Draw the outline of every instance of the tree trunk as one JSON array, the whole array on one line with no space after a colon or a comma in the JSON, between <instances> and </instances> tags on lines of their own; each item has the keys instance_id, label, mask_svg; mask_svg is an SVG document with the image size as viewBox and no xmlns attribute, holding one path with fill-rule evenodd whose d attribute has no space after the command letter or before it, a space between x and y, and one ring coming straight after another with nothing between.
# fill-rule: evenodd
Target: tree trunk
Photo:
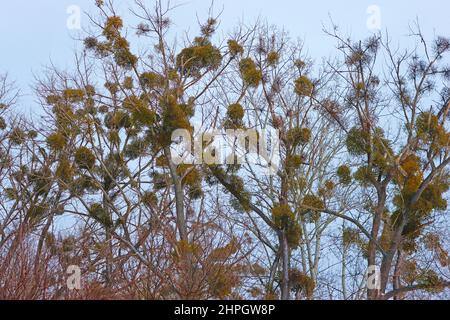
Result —
<instances>
[{"instance_id":1,"label":"tree trunk","mask_svg":"<svg viewBox=\"0 0 450 320\"><path fill-rule=\"evenodd\" d=\"M281 300L290 300L289 275L290 263L289 246L287 236L285 230L279 232L279 240L281 248L282 271L281 288Z\"/></svg>"}]
</instances>

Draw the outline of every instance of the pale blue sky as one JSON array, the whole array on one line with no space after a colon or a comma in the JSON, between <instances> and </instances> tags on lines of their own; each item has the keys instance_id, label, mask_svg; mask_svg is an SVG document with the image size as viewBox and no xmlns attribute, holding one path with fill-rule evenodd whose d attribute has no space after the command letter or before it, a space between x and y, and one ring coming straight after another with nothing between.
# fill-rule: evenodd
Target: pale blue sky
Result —
<instances>
[{"instance_id":1,"label":"pale blue sky","mask_svg":"<svg viewBox=\"0 0 450 320\"><path fill-rule=\"evenodd\" d=\"M372 32L366 26L368 17L367 8L371 5L377 5L381 11L381 25L383 29L388 29L392 39L402 45L408 46L407 39L408 27L417 17L426 36L431 39L435 35L450 36L450 1L446 0L369 0L315 0L311 1L297 0L280 0L276 1L260 0L214 0L216 11L224 10L221 19L221 31L228 31L240 20L252 22L259 16L274 24L285 27L293 37L302 37L305 41L305 47L314 58L328 55L333 47L333 42L322 33L323 24L329 25L329 15L342 30L348 32L355 38L364 38ZM85 12L95 12L94 0L21 0L7 1L3 0L0 6L0 30L1 34L0 65L0 72L7 71L26 95L21 99L24 104L31 105L30 86L33 82L33 73L38 74L51 60L60 67L70 67L76 42L72 39L77 35L77 31L69 30L66 25L68 17L67 8L72 5L77 5ZM207 0L172 0L172 3L184 4L174 12L173 19L179 31L188 28L196 30L197 15L205 18L211 2ZM119 7L124 8L134 0L116 0ZM82 14L81 22L82 28L89 24L86 16ZM154 0L147 0L150 5Z\"/></svg>"}]
</instances>

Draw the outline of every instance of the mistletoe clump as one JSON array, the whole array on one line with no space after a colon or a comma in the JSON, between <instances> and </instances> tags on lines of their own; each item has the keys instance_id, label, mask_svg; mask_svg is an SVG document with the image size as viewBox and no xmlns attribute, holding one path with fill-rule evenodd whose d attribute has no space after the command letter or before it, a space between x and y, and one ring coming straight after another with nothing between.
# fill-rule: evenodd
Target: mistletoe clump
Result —
<instances>
[{"instance_id":1,"label":"mistletoe clump","mask_svg":"<svg viewBox=\"0 0 450 320\"><path fill-rule=\"evenodd\" d=\"M345 185L346 185L350 184L352 179L351 176L351 172L350 168L346 165L342 165L337 168L337 173L339 180L339 182Z\"/></svg>"},{"instance_id":2,"label":"mistletoe clump","mask_svg":"<svg viewBox=\"0 0 450 320\"><path fill-rule=\"evenodd\" d=\"M251 87L257 87L261 81L262 79L262 70L258 69L254 61L250 58L245 58L240 61L239 66L240 71L242 78L244 81L244 83Z\"/></svg>"},{"instance_id":3,"label":"mistletoe clump","mask_svg":"<svg viewBox=\"0 0 450 320\"><path fill-rule=\"evenodd\" d=\"M63 96L68 102L75 103L81 102L84 98L84 94L85 94L84 90L80 89L67 89L63 91Z\"/></svg>"},{"instance_id":4,"label":"mistletoe clump","mask_svg":"<svg viewBox=\"0 0 450 320\"><path fill-rule=\"evenodd\" d=\"M222 59L222 55L219 49L212 45L209 39L205 37L199 37L194 40L194 45L190 47L185 48L177 55L176 60L177 67L182 70L184 74L188 74L193 76L197 76L202 69L206 69L210 70L215 69L220 66Z\"/></svg>"},{"instance_id":5,"label":"mistletoe clump","mask_svg":"<svg viewBox=\"0 0 450 320\"><path fill-rule=\"evenodd\" d=\"M171 142L170 137L173 131L177 129L185 129L192 133L193 129L190 123L190 119L194 114L194 110L192 106L184 104L179 104L175 96L173 94L161 99L161 104L163 108L162 117L162 132L158 139L162 145L169 145Z\"/></svg>"},{"instance_id":6,"label":"mistletoe clump","mask_svg":"<svg viewBox=\"0 0 450 320\"><path fill-rule=\"evenodd\" d=\"M297 95L302 96L310 97L313 93L314 86L312 82L308 77L304 76L300 76L299 78L295 80L294 85L294 90Z\"/></svg>"},{"instance_id":7,"label":"mistletoe clump","mask_svg":"<svg viewBox=\"0 0 450 320\"><path fill-rule=\"evenodd\" d=\"M235 40L229 40L227 44L228 44L228 48L230 53L233 57L237 55L245 53L244 52L244 50L242 46Z\"/></svg>"},{"instance_id":8,"label":"mistletoe clump","mask_svg":"<svg viewBox=\"0 0 450 320\"><path fill-rule=\"evenodd\" d=\"M93 153L89 148L85 147L81 147L76 150L75 155L75 162L79 167L81 169L85 169L89 170L93 168L95 164L96 159L94 154Z\"/></svg>"},{"instance_id":9,"label":"mistletoe clump","mask_svg":"<svg viewBox=\"0 0 450 320\"><path fill-rule=\"evenodd\" d=\"M289 247L293 249L299 246L302 233L301 228L297 220L295 215L287 204L280 204L282 205L277 205L272 208L272 219L275 225L280 229L285 231Z\"/></svg>"},{"instance_id":10,"label":"mistletoe clump","mask_svg":"<svg viewBox=\"0 0 450 320\"><path fill-rule=\"evenodd\" d=\"M347 149L351 155L358 156L369 154L371 155L374 166L378 168L380 171L385 173L389 168L389 159L393 152L390 146L391 144L389 140L384 137L384 131L380 128L375 128L373 133L354 126L347 134L346 143Z\"/></svg>"},{"instance_id":11,"label":"mistletoe clump","mask_svg":"<svg viewBox=\"0 0 450 320\"><path fill-rule=\"evenodd\" d=\"M267 61L268 65L276 65L278 62L280 57L278 52L274 51L272 51L268 53L266 61Z\"/></svg>"},{"instance_id":12,"label":"mistletoe clump","mask_svg":"<svg viewBox=\"0 0 450 320\"><path fill-rule=\"evenodd\" d=\"M342 241L344 246L357 245L359 245L361 242L362 241L359 230L352 228L344 228L343 230L342 237Z\"/></svg>"},{"instance_id":13,"label":"mistletoe clump","mask_svg":"<svg viewBox=\"0 0 450 320\"><path fill-rule=\"evenodd\" d=\"M444 148L450 146L450 133L446 132L446 131L443 125L439 123L438 117L430 112L421 112L416 121L416 131L417 135L422 142L426 144L430 145L433 151L438 152Z\"/></svg>"},{"instance_id":14,"label":"mistletoe clump","mask_svg":"<svg viewBox=\"0 0 450 320\"><path fill-rule=\"evenodd\" d=\"M286 168L292 170L296 170L300 168L303 163L303 158L301 155L293 154L294 155L289 155L287 156L285 161L286 165Z\"/></svg>"},{"instance_id":15,"label":"mistletoe clump","mask_svg":"<svg viewBox=\"0 0 450 320\"><path fill-rule=\"evenodd\" d=\"M25 131L18 127L14 127L9 134L9 138L12 144L15 145L22 145L24 142L25 144L26 138L27 136Z\"/></svg>"},{"instance_id":16,"label":"mistletoe clump","mask_svg":"<svg viewBox=\"0 0 450 320\"><path fill-rule=\"evenodd\" d=\"M155 123L157 119L155 111L151 110L148 104L144 100L139 97L133 95L128 97L124 99L123 103L123 107L131 113L132 123L139 125L151 126ZM121 122L122 121L126 121L126 118L122 118ZM120 114L117 115L120 116Z\"/></svg>"},{"instance_id":17,"label":"mistletoe clump","mask_svg":"<svg viewBox=\"0 0 450 320\"><path fill-rule=\"evenodd\" d=\"M164 87L166 80L163 76L155 72L145 72L140 75L140 79L141 83L151 89Z\"/></svg>"},{"instance_id":18,"label":"mistletoe clump","mask_svg":"<svg viewBox=\"0 0 450 320\"><path fill-rule=\"evenodd\" d=\"M308 128L303 128L295 127L290 129L289 129L286 134L286 139L289 144L294 147L298 146L299 145L304 145L308 143L310 141L311 137L311 130Z\"/></svg>"},{"instance_id":19,"label":"mistletoe clump","mask_svg":"<svg viewBox=\"0 0 450 320\"><path fill-rule=\"evenodd\" d=\"M321 210L325 210L325 205L323 200L320 198L316 196L311 194L308 194L303 197L302 203L302 207L303 206L307 208L303 210L303 213L306 217L308 222L311 223L317 222L320 218L320 216Z\"/></svg>"},{"instance_id":20,"label":"mistletoe clump","mask_svg":"<svg viewBox=\"0 0 450 320\"><path fill-rule=\"evenodd\" d=\"M106 227L112 227L113 223L112 219L108 213L100 203L94 203L89 207L88 211L89 215Z\"/></svg>"},{"instance_id":21,"label":"mistletoe clump","mask_svg":"<svg viewBox=\"0 0 450 320\"><path fill-rule=\"evenodd\" d=\"M106 127L106 128L111 129L118 130L122 128L129 128L131 125L131 120L128 114L125 112L118 110L117 111L111 112L106 114L104 118L104 123Z\"/></svg>"},{"instance_id":22,"label":"mistletoe clump","mask_svg":"<svg viewBox=\"0 0 450 320\"><path fill-rule=\"evenodd\" d=\"M243 127L243 120L245 113L244 108L239 104L232 104L228 107L227 111L227 115L224 126L227 128L237 129Z\"/></svg>"},{"instance_id":23,"label":"mistletoe clump","mask_svg":"<svg viewBox=\"0 0 450 320\"><path fill-rule=\"evenodd\" d=\"M57 168L55 174L58 179L66 184L68 184L72 182L75 172L71 162L66 158L62 157L60 160Z\"/></svg>"},{"instance_id":24,"label":"mistletoe clump","mask_svg":"<svg viewBox=\"0 0 450 320\"><path fill-rule=\"evenodd\" d=\"M198 169L191 165L182 164L177 167L177 172L180 177L182 177L182 184L188 187L188 193L191 199L198 199L202 197L203 193L202 187L201 185L203 177Z\"/></svg>"},{"instance_id":25,"label":"mistletoe clump","mask_svg":"<svg viewBox=\"0 0 450 320\"><path fill-rule=\"evenodd\" d=\"M87 50L92 50L101 58L103 58L112 55L117 65L126 69L132 69L136 65L138 58L131 53L129 43L125 38L120 35L120 31L123 27L123 22L121 18L117 16L109 16L104 25L102 34L106 39L106 41L99 41L97 38L89 37L84 40L84 44Z\"/></svg>"},{"instance_id":26,"label":"mistletoe clump","mask_svg":"<svg viewBox=\"0 0 450 320\"><path fill-rule=\"evenodd\" d=\"M54 132L47 137L47 143L49 147L53 150L58 151L60 151L66 146L67 140L66 136L60 132Z\"/></svg>"},{"instance_id":27,"label":"mistletoe clump","mask_svg":"<svg viewBox=\"0 0 450 320\"><path fill-rule=\"evenodd\" d=\"M312 278L303 272L297 269L292 269L290 270L289 271L289 277L290 285L291 289L295 292L300 292L304 293L306 297L311 298L313 295L316 284Z\"/></svg>"},{"instance_id":28,"label":"mistletoe clump","mask_svg":"<svg viewBox=\"0 0 450 320\"><path fill-rule=\"evenodd\" d=\"M273 207L272 212L272 218L276 226L281 229L286 227L290 222L295 220L295 215L287 204L282 204L284 205L280 205Z\"/></svg>"},{"instance_id":29,"label":"mistletoe clump","mask_svg":"<svg viewBox=\"0 0 450 320\"><path fill-rule=\"evenodd\" d=\"M157 205L157 197L155 193L150 191L146 192L142 195L142 203L148 207L153 207Z\"/></svg>"}]
</instances>

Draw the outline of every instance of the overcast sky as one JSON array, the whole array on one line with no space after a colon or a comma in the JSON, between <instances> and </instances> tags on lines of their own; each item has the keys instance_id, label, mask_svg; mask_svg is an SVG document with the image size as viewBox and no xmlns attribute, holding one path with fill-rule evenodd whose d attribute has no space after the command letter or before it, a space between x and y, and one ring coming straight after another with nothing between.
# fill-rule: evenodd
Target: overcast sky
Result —
<instances>
[{"instance_id":1,"label":"overcast sky","mask_svg":"<svg viewBox=\"0 0 450 320\"><path fill-rule=\"evenodd\" d=\"M311 1L295 0L215 0L214 7L216 12L223 11L221 18L221 32L229 31L240 20L252 22L258 17L266 19L271 23L284 27L292 36L304 39L306 48L311 56L318 58L328 55L333 48L333 42L322 33L323 25L330 25L330 16L342 30L356 38L364 38L374 31L368 28L380 26L384 30L388 30L393 40L403 46L409 46L407 34L411 23L418 19L425 35L430 39L437 35L450 36L450 1L446 0L398 0L394 1L390 0L315 0ZM81 28L85 27L90 23L84 12L95 13L94 0L18 0L10 1L2 0L0 6L0 25L1 35L0 58L0 72L7 71L25 95L22 99L22 104L31 105L30 86L33 82L33 73L37 74L52 60L58 67L70 67L74 50L79 44L74 39L81 31L67 28L67 22L71 15L67 10L77 6L81 12ZM211 1L207 0L192 0L178 1L173 0L172 4L182 4L174 11L173 18L176 30L182 31L188 28L196 32L197 17L206 18ZM116 1L121 12L127 12L125 8L132 0ZM149 5L154 1L148 0Z\"/></svg>"}]
</instances>

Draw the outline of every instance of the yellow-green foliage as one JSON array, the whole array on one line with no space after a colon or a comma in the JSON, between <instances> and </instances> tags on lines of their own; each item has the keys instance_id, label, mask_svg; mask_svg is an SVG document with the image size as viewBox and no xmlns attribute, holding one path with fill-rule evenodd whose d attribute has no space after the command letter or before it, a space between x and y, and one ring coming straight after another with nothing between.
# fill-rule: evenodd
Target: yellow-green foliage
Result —
<instances>
[{"instance_id":1,"label":"yellow-green foliage","mask_svg":"<svg viewBox=\"0 0 450 320\"><path fill-rule=\"evenodd\" d=\"M272 51L268 53L267 58L267 62L269 65L273 65L277 64L279 60L279 56L278 52L274 51Z\"/></svg>"},{"instance_id":2,"label":"yellow-green foliage","mask_svg":"<svg viewBox=\"0 0 450 320\"><path fill-rule=\"evenodd\" d=\"M400 164L404 172L409 176L417 173L420 172L420 158L415 155L410 155L403 161Z\"/></svg>"},{"instance_id":3,"label":"yellow-green foliage","mask_svg":"<svg viewBox=\"0 0 450 320\"><path fill-rule=\"evenodd\" d=\"M245 189L245 187L244 182L242 178L236 175L231 175L229 178L229 183L230 187L233 191L235 194L239 195L239 203L243 210L245 211L249 211L250 209L250 204L251 196Z\"/></svg>"},{"instance_id":4,"label":"yellow-green foliage","mask_svg":"<svg viewBox=\"0 0 450 320\"><path fill-rule=\"evenodd\" d=\"M303 128L295 127L290 129L289 129L286 134L286 138L287 142L288 143L294 147L298 145L302 145L306 144L310 141L311 137L311 130L308 128Z\"/></svg>"},{"instance_id":5,"label":"yellow-green foliage","mask_svg":"<svg viewBox=\"0 0 450 320\"><path fill-rule=\"evenodd\" d=\"M112 16L107 18L105 25L104 24L103 35L109 40L111 40L117 36L118 36L120 30L123 26L123 22L121 18L117 16Z\"/></svg>"},{"instance_id":6,"label":"yellow-green foliage","mask_svg":"<svg viewBox=\"0 0 450 320\"><path fill-rule=\"evenodd\" d=\"M295 59L294 65L299 69L303 69L306 65L306 64L303 60L297 59L296 61Z\"/></svg>"},{"instance_id":7,"label":"yellow-green foliage","mask_svg":"<svg viewBox=\"0 0 450 320\"><path fill-rule=\"evenodd\" d=\"M67 89L63 91L63 97L68 101L73 103L77 103L83 101L85 92L81 89Z\"/></svg>"},{"instance_id":8,"label":"yellow-green foliage","mask_svg":"<svg viewBox=\"0 0 450 320\"><path fill-rule=\"evenodd\" d=\"M121 138L120 140L120 136L117 130L113 129L108 132L108 139L112 144L116 144L116 145L120 144Z\"/></svg>"},{"instance_id":9,"label":"yellow-green foliage","mask_svg":"<svg viewBox=\"0 0 450 320\"><path fill-rule=\"evenodd\" d=\"M41 219L49 209L48 205L47 204L39 203L37 204L33 204L29 207L28 214L33 222L36 222L40 220L38 219Z\"/></svg>"},{"instance_id":10,"label":"yellow-green foliage","mask_svg":"<svg viewBox=\"0 0 450 320\"><path fill-rule=\"evenodd\" d=\"M115 94L118 92L119 88L118 84L113 82L107 81L104 85L105 87L110 93L114 95Z\"/></svg>"},{"instance_id":11,"label":"yellow-green foliage","mask_svg":"<svg viewBox=\"0 0 450 320\"><path fill-rule=\"evenodd\" d=\"M302 204L303 206L311 208L312 209L304 209L303 212L304 213L306 218L307 218L307 222L312 223L316 222L320 219L321 211L325 209L325 205L323 200L320 198L316 196L311 194L308 194L303 197Z\"/></svg>"},{"instance_id":12,"label":"yellow-green foliage","mask_svg":"<svg viewBox=\"0 0 450 320\"><path fill-rule=\"evenodd\" d=\"M240 62L239 66L241 75L244 82L248 85L252 87L257 87L261 81L262 79L262 73L260 69L258 69L254 61L250 58L245 58L240 61Z\"/></svg>"},{"instance_id":13,"label":"yellow-green foliage","mask_svg":"<svg viewBox=\"0 0 450 320\"><path fill-rule=\"evenodd\" d=\"M86 147L81 147L76 150L75 155L75 162L79 167L81 169L92 169L95 164L96 159L95 156L91 150Z\"/></svg>"},{"instance_id":14,"label":"yellow-green foliage","mask_svg":"<svg viewBox=\"0 0 450 320\"><path fill-rule=\"evenodd\" d=\"M86 85L85 88L85 92L88 97L93 97L95 95L96 91L94 86L90 85Z\"/></svg>"},{"instance_id":15,"label":"yellow-green foliage","mask_svg":"<svg viewBox=\"0 0 450 320\"><path fill-rule=\"evenodd\" d=\"M272 218L276 226L280 228L285 228L290 222L295 221L295 215L287 204L283 204L283 205L274 206L272 209Z\"/></svg>"},{"instance_id":16,"label":"yellow-green foliage","mask_svg":"<svg viewBox=\"0 0 450 320\"><path fill-rule=\"evenodd\" d=\"M69 185L71 195L76 196L81 196L86 191L90 192L94 192L98 190L99 189L97 185L95 180L89 176L85 175L81 175L73 181L74 182Z\"/></svg>"},{"instance_id":17,"label":"yellow-green foliage","mask_svg":"<svg viewBox=\"0 0 450 320\"><path fill-rule=\"evenodd\" d=\"M289 279L291 288L296 291L300 291L305 294L306 297L310 298L313 296L314 290L316 285L313 279L303 272L297 269L292 269L290 270L289 271Z\"/></svg>"},{"instance_id":18,"label":"yellow-green foliage","mask_svg":"<svg viewBox=\"0 0 450 320\"><path fill-rule=\"evenodd\" d=\"M59 151L63 149L66 145L67 141L66 137L60 132L54 132L47 137L47 143L49 147L53 150Z\"/></svg>"},{"instance_id":19,"label":"yellow-green foliage","mask_svg":"<svg viewBox=\"0 0 450 320\"><path fill-rule=\"evenodd\" d=\"M142 200L143 204L149 207L152 207L157 205L157 197L155 193L150 191L149 192L145 192L142 196Z\"/></svg>"},{"instance_id":20,"label":"yellow-green foliage","mask_svg":"<svg viewBox=\"0 0 450 320\"><path fill-rule=\"evenodd\" d=\"M154 72L145 72L140 75L140 79L141 83L150 88L159 88L164 87L164 86L166 82L164 76Z\"/></svg>"},{"instance_id":21,"label":"yellow-green foliage","mask_svg":"<svg viewBox=\"0 0 450 320\"><path fill-rule=\"evenodd\" d=\"M174 96L168 96L161 101L163 108L162 118L163 128L163 134L160 138L161 143L165 144L170 143L170 136L173 131L177 129L184 129L188 130L192 132L192 127L190 123L190 119L193 114L193 109L186 105L178 104Z\"/></svg>"},{"instance_id":22,"label":"yellow-green foliage","mask_svg":"<svg viewBox=\"0 0 450 320\"><path fill-rule=\"evenodd\" d=\"M299 78L295 80L294 85L295 85L295 89L294 90L297 95L302 96L308 96L306 97L312 96L313 92L314 86L312 82L308 77L304 76L300 76Z\"/></svg>"},{"instance_id":23,"label":"yellow-green foliage","mask_svg":"<svg viewBox=\"0 0 450 320\"><path fill-rule=\"evenodd\" d=\"M46 100L47 104L52 105L54 105L60 102L61 101L61 97L57 95L50 95L46 97Z\"/></svg>"},{"instance_id":24,"label":"yellow-green foliage","mask_svg":"<svg viewBox=\"0 0 450 320\"><path fill-rule=\"evenodd\" d=\"M182 68L185 73L196 76L200 70L205 68L209 69L213 69L217 68L220 64L222 60L222 56L220 50L211 44L211 42L206 38L196 38L193 46L185 48L177 55L176 60L178 68Z\"/></svg>"},{"instance_id":25,"label":"yellow-green foliage","mask_svg":"<svg viewBox=\"0 0 450 320\"><path fill-rule=\"evenodd\" d=\"M179 176L183 177L183 181L182 179L183 184L190 186L196 186L200 184L202 179L200 172L193 166L191 165L183 164L179 164L177 168L177 172Z\"/></svg>"},{"instance_id":26,"label":"yellow-green foliage","mask_svg":"<svg viewBox=\"0 0 450 320\"><path fill-rule=\"evenodd\" d=\"M93 203L90 207L88 211L89 215L106 227L111 227L113 224L112 220L107 211L103 208L102 204L97 203Z\"/></svg>"},{"instance_id":27,"label":"yellow-green foliage","mask_svg":"<svg viewBox=\"0 0 450 320\"><path fill-rule=\"evenodd\" d=\"M30 182L33 184L34 188L34 192L35 192L40 195L49 192L50 189L52 184L52 173L49 168L44 168L30 172L29 177Z\"/></svg>"},{"instance_id":28,"label":"yellow-green foliage","mask_svg":"<svg viewBox=\"0 0 450 320\"><path fill-rule=\"evenodd\" d=\"M224 299L232 294L232 289L238 286L240 282L238 268L232 265L228 266L224 266L223 264L214 264L208 274L207 280L208 286L208 290L211 295L220 299Z\"/></svg>"},{"instance_id":29,"label":"yellow-green foliage","mask_svg":"<svg viewBox=\"0 0 450 320\"><path fill-rule=\"evenodd\" d=\"M131 125L131 120L127 113L120 111L116 111L107 114L104 119L105 126L109 129L114 129L129 128Z\"/></svg>"},{"instance_id":30,"label":"yellow-green foliage","mask_svg":"<svg viewBox=\"0 0 450 320\"><path fill-rule=\"evenodd\" d=\"M227 44L228 44L228 48L231 55L234 56L239 55L237 54L242 54L244 53L244 49L243 48L237 41L233 40L229 40Z\"/></svg>"},{"instance_id":31,"label":"yellow-green foliage","mask_svg":"<svg viewBox=\"0 0 450 320\"><path fill-rule=\"evenodd\" d=\"M189 186L188 191L188 193L187 193L190 198L195 200L196 199L200 199L204 194L202 189L201 184L196 184L198 185Z\"/></svg>"},{"instance_id":32,"label":"yellow-green foliage","mask_svg":"<svg viewBox=\"0 0 450 320\"><path fill-rule=\"evenodd\" d=\"M422 233L423 229L433 210L447 210L447 201L443 195L449 190L449 185L448 181L443 181L435 180L426 187L417 201L414 205L410 206L409 202L415 191L402 189L400 194L397 194L394 198L394 205L398 208L392 215L391 219L396 226L400 221L401 214L406 208L409 217L407 225L403 228L403 234L405 237L405 248L408 243L408 248L406 248L411 252L416 250L416 245L415 241ZM414 190L417 190L417 186L415 186Z\"/></svg>"},{"instance_id":33,"label":"yellow-green foliage","mask_svg":"<svg viewBox=\"0 0 450 320\"><path fill-rule=\"evenodd\" d=\"M55 173L57 178L67 184L71 182L73 178L74 174L74 169L70 161L64 157L59 161L59 163Z\"/></svg>"},{"instance_id":34,"label":"yellow-green foliage","mask_svg":"<svg viewBox=\"0 0 450 320\"><path fill-rule=\"evenodd\" d=\"M353 176L355 180L361 184L363 186L368 186L373 179L375 178L373 172L369 170L367 166L362 166L357 169Z\"/></svg>"},{"instance_id":35,"label":"yellow-green foliage","mask_svg":"<svg viewBox=\"0 0 450 320\"><path fill-rule=\"evenodd\" d=\"M123 87L128 90L134 89L133 88L133 78L131 77L125 77L124 81L123 82Z\"/></svg>"},{"instance_id":36,"label":"yellow-green foliage","mask_svg":"<svg viewBox=\"0 0 450 320\"><path fill-rule=\"evenodd\" d=\"M17 200L18 196L17 198L17 192L12 188L5 188L4 192L4 196L5 195L7 199L12 200Z\"/></svg>"},{"instance_id":37,"label":"yellow-green foliage","mask_svg":"<svg viewBox=\"0 0 450 320\"><path fill-rule=\"evenodd\" d=\"M129 42L123 37L119 36L115 38L113 44L113 48L117 50L117 51L122 50L128 50L129 48Z\"/></svg>"},{"instance_id":38,"label":"yellow-green foliage","mask_svg":"<svg viewBox=\"0 0 450 320\"><path fill-rule=\"evenodd\" d=\"M393 152L390 146L390 141L384 137L384 131L380 128L375 128L373 133L368 132L354 126L349 132L346 139L346 145L348 150L351 155L358 156L364 155L370 153L372 157L372 161L374 165L381 170L386 171L388 168L388 161Z\"/></svg>"},{"instance_id":39,"label":"yellow-green foliage","mask_svg":"<svg viewBox=\"0 0 450 320\"><path fill-rule=\"evenodd\" d=\"M132 160L136 159L145 154L150 142L145 139L135 137L131 142L129 142L126 146L124 152L124 156Z\"/></svg>"},{"instance_id":40,"label":"yellow-green foliage","mask_svg":"<svg viewBox=\"0 0 450 320\"><path fill-rule=\"evenodd\" d=\"M291 249L295 249L296 248L300 245L302 233L302 230L299 223L295 220L290 222L286 229L286 233L288 244Z\"/></svg>"},{"instance_id":41,"label":"yellow-green foliage","mask_svg":"<svg viewBox=\"0 0 450 320\"><path fill-rule=\"evenodd\" d=\"M342 236L342 239L344 246L347 246L355 244L359 244L361 242L360 233L357 229L349 228L344 228Z\"/></svg>"},{"instance_id":42,"label":"yellow-green foliage","mask_svg":"<svg viewBox=\"0 0 450 320\"><path fill-rule=\"evenodd\" d=\"M168 167L169 165L169 163L165 155L162 155L158 156L155 160L155 165L158 167Z\"/></svg>"},{"instance_id":43,"label":"yellow-green foliage","mask_svg":"<svg viewBox=\"0 0 450 320\"><path fill-rule=\"evenodd\" d=\"M136 106L136 107L132 112L132 118L134 122L134 123L143 125L147 126L151 126L156 123L157 117L156 112L150 109L148 105L140 104Z\"/></svg>"},{"instance_id":44,"label":"yellow-green foliage","mask_svg":"<svg viewBox=\"0 0 450 320\"><path fill-rule=\"evenodd\" d=\"M402 267L402 275L401 275L403 279L407 284L411 284L414 283L418 276L417 264L416 261L410 260L408 260L403 262Z\"/></svg>"},{"instance_id":45,"label":"yellow-green foliage","mask_svg":"<svg viewBox=\"0 0 450 320\"><path fill-rule=\"evenodd\" d=\"M218 248L213 249L211 253L209 254L208 259L210 259L214 261L225 261L231 256L235 254L240 250L241 246L237 238L233 237L226 245Z\"/></svg>"},{"instance_id":46,"label":"yellow-green foliage","mask_svg":"<svg viewBox=\"0 0 450 320\"><path fill-rule=\"evenodd\" d=\"M134 96L130 96L125 98L123 102L123 107L131 112L133 122L136 124L150 126L154 124L156 120L156 112L150 109L148 104L142 99L138 97Z\"/></svg>"},{"instance_id":47,"label":"yellow-green foliage","mask_svg":"<svg viewBox=\"0 0 450 320\"><path fill-rule=\"evenodd\" d=\"M74 237L72 236L70 236L62 240L61 247L62 251L65 253L71 252L75 249L76 243L76 241Z\"/></svg>"},{"instance_id":48,"label":"yellow-green foliage","mask_svg":"<svg viewBox=\"0 0 450 320\"><path fill-rule=\"evenodd\" d=\"M17 127L14 127L9 134L9 138L12 144L15 145L20 145L24 143L26 139L26 135L25 131Z\"/></svg>"},{"instance_id":49,"label":"yellow-green foliage","mask_svg":"<svg viewBox=\"0 0 450 320\"><path fill-rule=\"evenodd\" d=\"M354 127L347 133L346 143L347 149L351 155L357 156L365 154L370 151L370 133L359 128Z\"/></svg>"},{"instance_id":50,"label":"yellow-green foliage","mask_svg":"<svg viewBox=\"0 0 450 320\"><path fill-rule=\"evenodd\" d=\"M444 281L434 270L430 269L422 273L418 279L419 285L425 290L431 293L438 293L442 291L446 288Z\"/></svg>"},{"instance_id":51,"label":"yellow-green foliage","mask_svg":"<svg viewBox=\"0 0 450 320\"><path fill-rule=\"evenodd\" d=\"M139 59L136 56L131 53L129 49L117 49L114 53L114 59L117 65L122 67L126 69L130 69L134 67Z\"/></svg>"},{"instance_id":52,"label":"yellow-green foliage","mask_svg":"<svg viewBox=\"0 0 450 320\"><path fill-rule=\"evenodd\" d=\"M398 174L396 181L400 188L403 195L406 197L416 192L420 186L423 180L423 174L421 170L420 159L415 155L410 155L404 160L400 163L401 169L402 167L403 172ZM406 172L406 176L402 175Z\"/></svg>"},{"instance_id":53,"label":"yellow-green foliage","mask_svg":"<svg viewBox=\"0 0 450 320\"><path fill-rule=\"evenodd\" d=\"M240 104L231 104L228 108L227 112L227 116L224 123L224 127L228 129L236 129L244 127L243 122L243 118L245 114L245 112L243 108Z\"/></svg>"},{"instance_id":54,"label":"yellow-green foliage","mask_svg":"<svg viewBox=\"0 0 450 320\"><path fill-rule=\"evenodd\" d=\"M416 121L416 131L419 138L425 143L430 144L433 150L439 152L443 148L450 146L450 133L446 131L443 125L439 123L438 117L430 112L424 112L419 114Z\"/></svg>"},{"instance_id":55,"label":"yellow-green foliage","mask_svg":"<svg viewBox=\"0 0 450 320\"><path fill-rule=\"evenodd\" d=\"M242 120L242 119L244 116L244 111L243 107L239 104L233 104L229 106L228 107L227 114L228 118L232 119L233 120Z\"/></svg>"},{"instance_id":56,"label":"yellow-green foliage","mask_svg":"<svg viewBox=\"0 0 450 320\"><path fill-rule=\"evenodd\" d=\"M361 82L359 82L355 84L355 90L358 91L363 91L365 88L365 84Z\"/></svg>"},{"instance_id":57,"label":"yellow-green foliage","mask_svg":"<svg viewBox=\"0 0 450 320\"><path fill-rule=\"evenodd\" d=\"M272 219L275 225L280 229L285 230L288 243L290 248L295 249L300 243L302 232L300 225L296 219L295 215L287 204L283 204L281 205L277 205L272 208Z\"/></svg>"},{"instance_id":58,"label":"yellow-green foliage","mask_svg":"<svg viewBox=\"0 0 450 320\"><path fill-rule=\"evenodd\" d=\"M324 198L330 196L335 188L335 184L333 181L329 180L328 180L324 182L322 187L319 190L319 195Z\"/></svg>"},{"instance_id":59,"label":"yellow-green foliage","mask_svg":"<svg viewBox=\"0 0 450 320\"><path fill-rule=\"evenodd\" d=\"M347 185L351 183L351 171L349 167L345 165L340 165L337 170L337 174L339 178L340 183Z\"/></svg>"},{"instance_id":60,"label":"yellow-green foliage","mask_svg":"<svg viewBox=\"0 0 450 320\"><path fill-rule=\"evenodd\" d=\"M202 25L201 24L200 30L202 35L207 38L211 37L215 31L217 23L217 21L215 18L209 17L211 18L208 18L206 23Z\"/></svg>"},{"instance_id":61,"label":"yellow-green foliage","mask_svg":"<svg viewBox=\"0 0 450 320\"><path fill-rule=\"evenodd\" d=\"M297 155L296 154L292 155L288 155L285 162L286 164L286 168L289 169L295 170L300 168L303 163L303 158L301 155Z\"/></svg>"}]
</instances>

